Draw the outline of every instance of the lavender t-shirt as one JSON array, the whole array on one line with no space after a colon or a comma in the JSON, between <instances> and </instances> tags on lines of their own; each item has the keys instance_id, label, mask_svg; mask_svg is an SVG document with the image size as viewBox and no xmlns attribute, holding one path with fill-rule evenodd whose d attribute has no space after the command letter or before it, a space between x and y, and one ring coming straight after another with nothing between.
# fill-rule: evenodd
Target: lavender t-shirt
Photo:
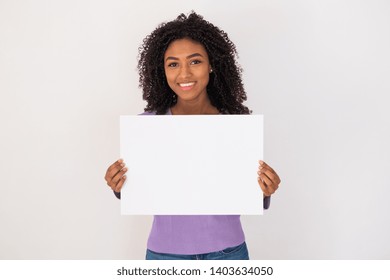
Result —
<instances>
[{"instance_id":1,"label":"lavender t-shirt","mask_svg":"<svg viewBox=\"0 0 390 280\"><path fill-rule=\"evenodd\" d=\"M240 215L155 215L152 227L147 244L147 249L160 253L183 254L203 254L222 250L226 248L236 246L244 242L245 238L240 221ZM270 197L264 198L264 208L267 209L269 207ZM155 113L150 113L146 112L140 115L155 115ZM171 115L170 109L166 115ZM116 195L120 198L120 194Z\"/></svg>"}]
</instances>

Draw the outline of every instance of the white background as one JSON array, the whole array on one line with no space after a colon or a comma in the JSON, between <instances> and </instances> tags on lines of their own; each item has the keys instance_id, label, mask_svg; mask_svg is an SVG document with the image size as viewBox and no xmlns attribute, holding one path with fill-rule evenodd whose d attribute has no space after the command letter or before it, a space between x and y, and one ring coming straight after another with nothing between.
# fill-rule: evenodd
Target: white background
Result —
<instances>
[{"instance_id":1,"label":"white background","mask_svg":"<svg viewBox=\"0 0 390 280\"><path fill-rule=\"evenodd\" d=\"M22 1L0 0L0 173L0 259L143 259L152 217L120 216L120 204L106 185L103 177L108 166L119 157L119 114L139 114L144 108L136 70L137 50L143 39L161 22L174 19L181 12L187 13L193 9L227 32L238 48L248 97L247 105L256 113L265 115L265 159L279 174L283 181L277 195L273 196L271 207L262 217L243 216L242 221L252 259L390 259L390 253L390 182L390 113L388 109L390 86L390 5L386 0L360 1L225 1L86 1Z\"/></svg>"}]
</instances>

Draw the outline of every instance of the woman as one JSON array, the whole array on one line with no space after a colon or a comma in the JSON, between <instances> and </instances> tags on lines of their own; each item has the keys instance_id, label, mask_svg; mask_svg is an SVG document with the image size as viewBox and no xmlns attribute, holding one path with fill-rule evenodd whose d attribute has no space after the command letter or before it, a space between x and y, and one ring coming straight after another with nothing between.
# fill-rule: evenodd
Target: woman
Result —
<instances>
[{"instance_id":1,"label":"woman","mask_svg":"<svg viewBox=\"0 0 390 280\"><path fill-rule=\"evenodd\" d=\"M140 76L139 82L143 92L143 97L147 102L144 115L162 114L171 115L212 114L251 114L250 110L242 104L246 100L246 96L241 77L241 69L236 61L237 52L235 46L224 32L198 15L193 12L187 17L183 13L177 19L159 26L144 40L140 52L138 68ZM249 259L248 251L246 246L239 215L156 215L148 241L146 259ZM280 180L276 172L264 162L259 161L258 178L258 183L264 194L264 209L268 208L270 201L270 196L277 190ZM122 186L126 179L127 169L123 160L118 160L109 167L106 173L105 179L119 199Z\"/></svg>"}]
</instances>

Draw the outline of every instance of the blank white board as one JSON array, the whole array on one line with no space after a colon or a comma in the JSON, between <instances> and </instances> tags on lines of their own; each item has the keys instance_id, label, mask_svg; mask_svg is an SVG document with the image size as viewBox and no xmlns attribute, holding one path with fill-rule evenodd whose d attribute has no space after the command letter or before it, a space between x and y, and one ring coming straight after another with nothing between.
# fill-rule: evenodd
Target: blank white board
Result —
<instances>
[{"instance_id":1,"label":"blank white board","mask_svg":"<svg viewBox=\"0 0 390 280\"><path fill-rule=\"evenodd\" d=\"M121 213L131 215L167 215L238 214L259 215L263 214L263 195L257 180L258 161L263 159L263 115L156 115L151 116L120 116L120 150L121 156L128 167L127 178L121 192Z\"/></svg>"}]
</instances>

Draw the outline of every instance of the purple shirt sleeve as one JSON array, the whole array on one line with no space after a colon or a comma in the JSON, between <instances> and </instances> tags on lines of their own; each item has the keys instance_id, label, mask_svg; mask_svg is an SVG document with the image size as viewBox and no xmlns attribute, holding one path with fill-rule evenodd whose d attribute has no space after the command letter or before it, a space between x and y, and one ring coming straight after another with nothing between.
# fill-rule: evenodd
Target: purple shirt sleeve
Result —
<instances>
[{"instance_id":1,"label":"purple shirt sleeve","mask_svg":"<svg viewBox=\"0 0 390 280\"><path fill-rule=\"evenodd\" d=\"M121 199L121 194L122 193L118 192L113 191L115 195L118 199Z\"/></svg>"},{"instance_id":2,"label":"purple shirt sleeve","mask_svg":"<svg viewBox=\"0 0 390 280\"><path fill-rule=\"evenodd\" d=\"M264 196L263 203L263 207L264 209L268 209L270 207L271 197L272 196L266 196L265 198Z\"/></svg>"}]
</instances>

